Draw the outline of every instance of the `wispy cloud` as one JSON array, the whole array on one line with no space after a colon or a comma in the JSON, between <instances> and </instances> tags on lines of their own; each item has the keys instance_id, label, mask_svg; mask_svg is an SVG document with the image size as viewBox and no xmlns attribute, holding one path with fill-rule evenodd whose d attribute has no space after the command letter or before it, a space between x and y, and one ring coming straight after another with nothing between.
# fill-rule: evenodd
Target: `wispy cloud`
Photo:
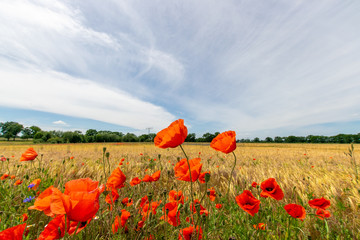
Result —
<instances>
[{"instance_id":1,"label":"wispy cloud","mask_svg":"<svg viewBox=\"0 0 360 240\"><path fill-rule=\"evenodd\" d=\"M235 130L245 134L287 132L305 132L306 126L349 121L360 121L360 94L360 35L358 29L360 3L337 0L308 2L304 1L265 1L251 2L230 0L222 1L180 1L175 3L162 0L148 2L140 1L107 1L100 4L95 0L83 1L5 1L0 2L0 62L0 79L9 79L4 85L10 90L0 95L0 104L4 106L38 110L98 120L139 129L151 126L160 130L175 118L183 117L192 127L191 131L203 131L205 124L212 127L209 131ZM322 128L325 134L331 128Z\"/></svg>"}]
</instances>

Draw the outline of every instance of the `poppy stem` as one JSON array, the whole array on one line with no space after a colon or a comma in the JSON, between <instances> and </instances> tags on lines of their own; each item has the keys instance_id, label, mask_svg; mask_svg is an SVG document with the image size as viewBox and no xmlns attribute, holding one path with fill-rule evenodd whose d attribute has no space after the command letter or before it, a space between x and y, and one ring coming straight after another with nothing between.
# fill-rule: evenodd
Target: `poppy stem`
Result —
<instances>
[{"instance_id":1,"label":"poppy stem","mask_svg":"<svg viewBox=\"0 0 360 240\"><path fill-rule=\"evenodd\" d=\"M231 182L232 178L233 172L235 168L237 160L236 156L234 152L232 152L234 157L234 164L230 175L229 180L227 195L229 198L229 194Z\"/></svg>"},{"instance_id":2,"label":"poppy stem","mask_svg":"<svg viewBox=\"0 0 360 240\"><path fill-rule=\"evenodd\" d=\"M191 168L190 166L189 159L182 146L183 145L179 145L186 158L189 170L190 179L191 195L191 201L194 202L193 197L193 184L191 172Z\"/></svg>"}]
</instances>

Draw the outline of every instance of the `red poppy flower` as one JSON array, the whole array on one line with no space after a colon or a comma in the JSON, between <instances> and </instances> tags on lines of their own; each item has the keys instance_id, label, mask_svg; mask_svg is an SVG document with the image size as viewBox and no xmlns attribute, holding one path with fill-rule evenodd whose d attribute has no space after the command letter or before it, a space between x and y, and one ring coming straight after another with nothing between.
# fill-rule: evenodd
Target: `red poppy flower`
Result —
<instances>
[{"instance_id":1,"label":"red poppy flower","mask_svg":"<svg viewBox=\"0 0 360 240\"><path fill-rule=\"evenodd\" d=\"M184 196L181 190L177 192L178 191L172 190L169 193L169 201L172 202L178 202L184 204Z\"/></svg>"},{"instance_id":2,"label":"red poppy flower","mask_svg":"<svg viewBox=\"0 0 360 240\"><path fill-rule=\"evenodd\" d=\"M189 161L189 165L186 159L183 159L178 162L175 166L174 168L175 172L175 177L179 180L185 181L189 181L195 182L198 178L200 174L202 166L201 162L200 164L201 159L199 158L195 158L190 160ZM191 181L190 178L190 172L189 170L189 166L190 165L191 173Z\"/></svg>"},{"instance_id":3,"label":"red poppy flower","mask_svg":"<svg viewBox=\"0 0 360 240\"><path fill-rule=\"evenodd\" d=\"M133 200L128 198L127 196L126 198L125 198L121 201L123 205L128 206L126 207L133 205Z\"/></svg>"},{"instance_id":4,"label":"red poppy flower","mask_svg":"<svg viewBox=\"0 0 360 240\"><path fill-rule=\"evenodd\" d=\"M48 223L43 231L40 235L38 239L39 240L44 240L59 239L64 237L65 233L65 216L63 215L59 215L53 219Z\"/></svg>"},{"instance_id":5,"label":"red poppy flower","mask_svg":"<svg viewBox=\"0 0 360 240\"><path fill-rule=\"evenodd\" d=\"M31 147L27 149L21 156L20 161L31 161L35 159L38 155L35 150Z\"/></svg>"},{"instance_id":6,"label":"red poppy flower","mask_svg":"<svg viewBox=\"0 0 360 240\"><path fill-rule=\"evenodd\" d=\"M160 177L161 170L158 170L158 171L151 175L152 176L148 175L145 175L143 179L141 180L144 182L151 182L158 181Z\"/></svg>"},{"instance_id":7,"label":"red poppy flower","mask_svg":"<svg viewBox=\"0 0 360 240\"><path fill-rule=\"evenodd\" d=\"M22 240L23 238L23 234L26 227L26 223L24 223L19 225L18 225L4 230L0 232L0 240L10 240L8 239L15 240Z\"/></svg>"},{"instance_id":8,"label":"red poppy flower","mask_svg":"<svg viewBox=\"0 0 360 240\"><path fill-rule=\"evenodd\" d=\"M201 205L199 200L197 199L195 199L193 204L190 204L190 210L194 211L193 212L193 213L197 213L197 211L200 211L200 215L206 214L204 215L208 216L209 212Z\"/></svg>"},{"instance_id":9,"label":"red poppy flower","mask_svg":"<svg viewBox=\"0 0 360 240\"><path fill-rule=\"evenodd\" d=\"M1 176L1 180L4 180L10 176L8 174L4 174Z\"/></svg>"},{"instance_id":10,"label":"red poppy flower","mask_svg":"<svg viewBox=\"0 0 360 240\"><path fill-rule=\"evenodd\" d=\"M214 188L211 188L207 190L207 192L208 190L207 195L210 199L210 201L215 201L216 195L216 190L215 192Z\"/></svg>"},{"instance_id":11,"label":"red poppy flower","mask_svg":"<svg viewBox=\"0 0 360 240\"><path fill-rule=\"evenodd\" d=\"M153 215L156 215L157 212L156 211L157 207L160 205L161 201L156 202L156 201L151 202L151 207L147 196L145 196L141 199L140 206L140 213L143 217L143 221L144 219L145 221L151 210Z\"/></svg>"},{"instance_id":12,"label":"red poppy flower","mask_svg":"<svg viewBox=\"0 0 360 240\"><path fill-rule=\"evenodd\" d=\"M141 183L141 180L137 177L136 177L132 179L130 183L131 186L133 186L137 185Z\"/></svg>"},{"instance_id":13,"label":"red poppy flower","mask_svg":"<svg viewBox=\"0 0 360 240\"><path fill-rule=\"evenodd\" d=\"M2 162L8 160L3 156L1 156L0 158L0 162L1 160Z\"/></svg>"},{"instance_id":14,"label":"red poppy flower","mask_svg":"<svg viewBox=\"0 0 360 240\"><path fill-rule=\"evenodd\" d=\"M130 212L129 212L124 209L122 209L121 212L122 213L120 218L121 222L121 226L124 227L125 227L125 225L127 221L130 217L131 216Z\"/></svg>"},{"instance_id":15,"label":"red poppy flower","mask_svg":"<svg viewBox=\"0 0 360 240\"><path fill-rule=\"evenodd\" d=\"M328 208L331 204L330 205L330 200L328 200L322 197L323 198L318 199L314 199L309 201L308 202L311 208L319 209L323 209L324 210Z\"/></svg>"},{"instance_id":16,"label":"red poppy flower","mask_svg":"<svg viewBox=\"0 0 360 240\"><path fill-rule=\"evenodd\" d=\"M170 124L169 127L166 128L157 133L157 134L154 140L155 146L159 147L160 148L174 148L180 145L184 142L186 138L188 133L187 128L184 124L184 120L183 119L179 119Z\"/></svg>"},{"instance_id":17,"label":"red poppy flower","mask_svg":"<svg viewBox=\"0 0 360 240\"><path fill-rule=\"evenodd\" d=\"M180 213L178 210L178 202L168 202L170 203L166 203L163 209L164 214L160 219L167 221L170 224L175 227L179 225L180 223Z\"/></svg>"},{"instance_id":18,"label":"red poppy flower","mask_svg":"<svg viewBox=\"0 0 360 240\"><path fill-rule=\"evenodd\" d=\"M233 152L236 148L236 133L233 131L227 131L218 135L212 140L211 145L210 143L211 148L215 149L216 151L220 151L226 154Z\"/></svg>"},{"instance_id":19,"label":"red poppy flower","mask_svg":"<svg viewBox=\"0 0 360 240\"><path fill-rule=\"evenodd\" d=\"M254 216L259 210L260 200L256 199L249 190L244 190L242 194L241 194L236 197L236 201L237 203L241 208L252 216Z\"/></svg>"},{"instance_id":20,"label":"red poppy flower","mask_svg":"<svg viewBox=\"0 0 360 240\"><path fill-rule=\"evenodd\" d=\"M282 190L274 178L270 178L261 183L261 187L262 191L260 195L260 196L265 198L269 197L274 199L277 200L282 200L284 196L284 194Z\"/></svg>"},{"instance_id":21,"label":"red poppy flower","mask_svg":"<svg viewBox=\"0 0 360 240\"><path fill-rule=\"evenodd\" d=\"M214 206L218 209L220 209L224 206L221 204L217 204Z\"/></svg>"},{"instance_id":22,"label":"red poppy flower","mask_svg":"<svg viewBox=\"0 0 360 240\"><path fill-rule=\"evenodd\" d=\"M53 240L63 238L65 234L65 215L58 215L47 224L44 230L40 235L38 239L39 240ZM67 232L71 235L75 233L75 232L78 233L87 226L86 222L82 223L78 227L78 222L70 222L67 218L67 225L66 223Z\"/></svg>"},{"instance_id":23,"label":"red poppy flower","mask_svg":"<svg viewBox=\"0 0 360 240\"><path fill-rule=\"evenodd\" d=\"M181 229L178 238L180 240L198 240L202 239L202 231L201 227L197 226L196 228L193 226L192 226L185 228Z\"/></svg>"},{"instance_id":24,"label":"red poppy flower","mask_svg":"<svg viewBox=\"0 0 360 240\"><path fill-rule=\"evenodd\" d=\"M148 237L144 238L144 240L155 240L155 237L154 236L150 234Z\"/></svg>"},{"instance_id":25,"label":"red poppy flower","mask_svg":"<svg viewBox=\"0 0 360 240\"><path fill-rule=\"evenodd\" d=\"M259 230L266 230L266 227L267 225L263 223L258 223L256 226L256 224L252 226L256 229Z\"/></svg>"},{"instance_id":26,"label":"red poppy flower","mask_svg":"<svg viewBox=\"0 0 360 240\"><path fill-rule=\"evenodd\" d=\"M210 174L212 172L208 171L206 172L204 172L200 173L199 178L199 182L202 183L206 183L205 178L206 173Z\"/></svg>"},{"instance_id":27,"label":"red poppy flower","mask_svg":"<svg viewBox=\"0 0 360 240\"><path fill-rule=\"evenodd\" d=\"M287 204L289 205L285 205L284 208L289 215L295 218L297 218L303 221L303 218L304 220L306 216L306 212L304 207L300 205L294 204Z\"/></svg>"},{"instance_id":28,"label":"red poppy flower","mask_svg":"<svg viewBox=\"0 0 360 240\"><path fill-rule=\"evenodd\" d=\"M23 222L27 221L28 217L27 213L24 213L22 216L22 220Z\"/></svg>"},{"instance_id":29,"label":"red poppy flower","mask_svg":"<svg viewBox=\"0 0 360 240\"><path fill-rule=\"evenodd\" d=\"M332 216L331 215L329 211L322 209L318 209L316 212L317 217L322 220L324 220L324 218L328 218Z\"/></svg>"},{"instance_id":30,"label":"red poppy flower","mask_svg":"<svg viewBox=\"0 0 360 240\"><path fill-rule=\"evenodd\" d=\"M98 187L98 182L87 178L85 179L79 179L70 181L65 184L65 190L63 195L61 196L64 208L69 219L69 220L79 222L84 222L88 220L93 218L97 212L99 208L99 197L102 190L102 186Z\"/></svg>"},{"instance_id":31,"label":"red poppy flower","mask_svg":"<svg viewBox=\"0 0 360 240\"><path fill-rule=\"evenodd\" d=\"M22 180L18 180L13 184L16 186L22 184L23 181Z\"/></svg>"},{"instance_id":32,"label":"red poppy flower","mask_svg":"<svg viewBox=\"0 0 360 240\"><path fill-rule=\"evenodd\" d=\"M258 184L255 182L254 182L250 185L254 188L256 188Z\"/></svg>"},{"instance_id":33,"label":"red poppy flower","mask_svg":"<svg viewBox=\"0 0 360 240\"><path fill-rule=\"evenodd\" d=\"M113 204L118 200L119 196L118 190L116 189L112 189L111 192L112 193L110 193L106 196L105 201L109 204ZM111 208L112 210L112 205Z\"/></svg>"},{"instance_id":34,"label":"red poppy flower","mask_svg":"<svg viewBox=\"0 0 360 240\"><path fill-rule=\"evenodd\" d=\"M56 213L57 214L64 214L65 212L61 198L62 193L61 192L61 191L56 188L52 186L50 186L50 187L44 190L36 199L33 206L31 206L27 209L33 209L41 211L43 211L45 215L52 217L54 217Z\"/></svg>"},{"instance_id":35,"label":"red poppy flower","mask_svg":"<svg viewBox=\"0 0 360 240\"><path fill-rule=\"evenodd\" d=\"M121 171L119 167L117 167L112 173L109 177L107 181L106 185L108 188L109 189L119 189L124 187L124 182L126 181L126 177L124 173Z\"/></svg>"},{"instance_id":36,"label":"red poppy flower","mask_svg":"<svg viewBox=\"0 0 360 240\"><path fill-rule=\"evenodd\" d=\"M15 179L17 177L15 175L11 175L10 177L11 179Z\"/></svg>"}]
</instances>

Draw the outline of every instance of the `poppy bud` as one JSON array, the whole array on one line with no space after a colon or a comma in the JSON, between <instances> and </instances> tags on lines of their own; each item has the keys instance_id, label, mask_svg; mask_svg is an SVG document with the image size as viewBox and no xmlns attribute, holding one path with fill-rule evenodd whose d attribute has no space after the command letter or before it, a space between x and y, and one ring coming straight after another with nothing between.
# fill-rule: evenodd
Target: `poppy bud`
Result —
<instances>
[{"instance_id":1,"label":"poppy bud","mask_svg":"<svg viewBox=\"0 0 360 240\"><path fill-rule=\"evenodd\" d=\"M200 203L195 203L195 208L197 213L200 213L201 207L200 208Z\"/></svg>"},{"instance_id":2,"label":"poppy bud","mask_svg":"<svg viewBox=\"0 0 360 240\"><path fill-rule=\"evenodd\" d=\"M109 158L110 154L109 152L106 152L105 156L107 157L105 158Z\"/></svg>"},{"instance_id":3,"label":"poppy bud","mask_svg":"<svg viewBox=\"0 0 360 240\"><path fill-rule=\"evenodd\" d=\"M150 191L150 193L148 193L148 201L151 202L152 200L153 195Z\"/></svg>"},{"instance_id":4,"label":"poppy bud","mask_svg":"<svg viewBox=\"0 0 360 240\"><path fill-rule=\"evenodd\" d=\"M106 151L106 147L103 147L103 153L104 155Z\"/></svg>"},{"instance_id":5,"label":"poppy bud","mask_svg":"<svg viewBox=\"0 0 360 240\"><path fill-rule=\"evenodd\" d=\"M205 182L208 183L210 179L211 175L209 173L205 173Z\"/></svg>"}]
</instances>

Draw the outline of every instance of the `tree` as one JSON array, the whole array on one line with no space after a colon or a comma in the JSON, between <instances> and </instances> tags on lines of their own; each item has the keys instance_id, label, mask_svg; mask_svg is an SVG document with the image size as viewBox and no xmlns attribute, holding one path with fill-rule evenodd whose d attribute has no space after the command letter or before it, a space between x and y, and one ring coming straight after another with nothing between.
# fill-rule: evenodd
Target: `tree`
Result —
<instances>
[{"instance_id":1,"label":"tree","mask_svg":"<svg viewBox=\"0 0 360 240\"><path fill-rule=\"evenodd\" d=\"M28 127L27 127L21 130L23 131L21 131L22 135L21 138L24 139L32 138L33 137L32 134L32 130Z\"/></svg>"},{"instance_id":2,"label":"tree","mask_svg":"<svg viewBox=\"0 0 360 240\"><path fill-rule=\"evenodd\" d=\"M33 131L31 133L32 137L37 133L43 130L40 130L42 129L36 126L32 126L29 128Z\"/></svg>"},{"instance_id":3,"label":"tree","mask_svg":"<svg viewBox=\"0 0 360 240\"><path fill-rule=\"evenodd\" d=\"M131 133L127 133L127 134L123 136L122 140L125 142L138 142L138 138L135 134Z\"/></svg>"},{"instance_id":4,"label":"tree","mask_svg":"<svg viewBox=\"0 0 360 240\"><path fill-rule=\"evenodd\" d=\"M196 140L196 134L194 133L189 133L186 138L185 141L186 142L195 142Z\"/></svg>"},{"instance_id":5,"label":"tree","mask_svg":"<svg viewBox=\"0 0 360 240\"><path fill-rule=\"evenodd\" d=\"M2 131L3 137L5 137L9 141L10 138L13 138L14 142L16 137L20 132L21 132L24 127L20 124L16 122L6 122L4 123L0 123L1 133Z\"/></svg>"},{"instance_id":6,"label":"tree","mask_svg":"<svg viewBox=\"0 0 360 240\"><path fill-rule=\"evenodd\" d=\"M274 140L270 137L266 137L265 140L265 142L273 142Z\"/></svg>"}]
</instances>

